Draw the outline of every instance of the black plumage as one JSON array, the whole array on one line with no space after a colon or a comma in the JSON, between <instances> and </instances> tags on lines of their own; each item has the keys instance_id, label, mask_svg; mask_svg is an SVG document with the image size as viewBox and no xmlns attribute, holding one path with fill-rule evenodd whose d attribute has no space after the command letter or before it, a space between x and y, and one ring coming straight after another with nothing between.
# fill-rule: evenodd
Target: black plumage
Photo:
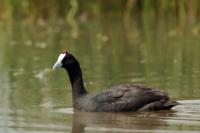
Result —
<instances>
[{"instance_id":1,"label":"black plumage","mask_svg":"<svg viewBox=\"0 0 200 133\"><path fill-rule=\"evenodd\" d=\"M73 100L73 105L74 109L83 111L100 112L115 112L136 111L149 111L168 110L177 105L179 105L179 103L170 100L167 94L157 89L134 85L128 84L115 86L102 92L98 94L91 94L87 92L84 86L83 81L81 69L79 63L75 58L74 56L66 52L61 62L61 67L62 67L66 70L67 70L70 80L72 88Z\"/></svg>"}]
</instances>

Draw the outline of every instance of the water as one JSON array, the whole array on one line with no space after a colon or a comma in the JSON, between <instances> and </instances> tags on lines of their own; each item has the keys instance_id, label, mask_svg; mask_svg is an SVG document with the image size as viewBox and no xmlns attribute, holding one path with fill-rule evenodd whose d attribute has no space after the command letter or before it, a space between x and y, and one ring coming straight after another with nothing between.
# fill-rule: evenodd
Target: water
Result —
<instances>
[{"instance_id":1,"label":"water","mask_svg":"<svg viewBox=\"0 0 200 133\"><path fill-rule=\"evenodd\" d=\"M0 23L0 83L1 87L0 92L0 133L65 133L69 132L78 133L97 133L101 132L112 133L130 133L128 132L161 133L196 133L200 131L200 48L199 43L200 41L198 32L193 33L191 29L198 28L198 24L185 27L185 31L176 31L176 27L173 27L173 22L160 20L154 25L154 20L150 19L148 23L144 23L142 27L137 21L122 21L122 18L114 17L109 17L81 21L82 20L74 21L72 28L64 20L60 19L47 21L39 20L34 24L28 21L16 21L11 24ZM63 48L66 48L77 57L80 62L84 76L84 82L87 89L91 92L99 92L106 89L111 86L123 83L143 84L147 86L157 87L169 93L172 98L182 103L182 105L177 107L172 111L137 113L94 113L74 112L72 108L71 91L69 80L64 70L60 70L52 72L51 68L59 53Z\"/></svg>"},{"instance_id":2,"label":"water","mask_svg":"<svg viewBox=\"0 0 200 133\"><path fill-rule=\"evenodd\" d=\"M100 113L78 112L73 112L73 108L61 108L53 109L50 105L46 105L42 107L29 107L25 109L21 109L15 110L8 109L0 110L1 117L0 128L0 132L21 133L44 133L48 132L61 133L71 132L76 133L92 133L105 132L112 133L121 132L119 133L145 132L150 133L148 132L171 133L187 132L195 133L199 132L200 128L200 112L199 114L200 106L200 100L184 100L180 101L183 105L175 108L173 111L147 112L139 113L138 112L132 113Z\"/></svg>"}]
</instances>

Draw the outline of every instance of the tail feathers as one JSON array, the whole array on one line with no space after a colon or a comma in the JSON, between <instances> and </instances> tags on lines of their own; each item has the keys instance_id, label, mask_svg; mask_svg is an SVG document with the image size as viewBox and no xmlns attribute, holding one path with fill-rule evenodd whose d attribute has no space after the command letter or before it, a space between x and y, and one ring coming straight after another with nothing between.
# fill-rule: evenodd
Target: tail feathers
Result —
<instances>
[{"instance_id":1,"label":"tail feathers","mask_svg":"<svg viewBox=\"0 0 200 133\"><path fill-rule=\"evenodd\" d=\"M159 101L153 102L143 106L143 107L138 110L139 111L152 111L165 110L169 110L173 107L178 105L182 105L181 104L175 101L168 101L163 100Z\"/></svg>"},{"instance_id":2,"label":"tail feathers","mask_svg":"<svg viewBox=\"0 0 200 133\"><path fill-rule=\"evenodd\" d=\"M175 106L180 105L181 105L181 104L175 101L169 101L167 102L163 105L164 109L167 109L165 110L170 109Z\"/></svg>"}]
</instances>

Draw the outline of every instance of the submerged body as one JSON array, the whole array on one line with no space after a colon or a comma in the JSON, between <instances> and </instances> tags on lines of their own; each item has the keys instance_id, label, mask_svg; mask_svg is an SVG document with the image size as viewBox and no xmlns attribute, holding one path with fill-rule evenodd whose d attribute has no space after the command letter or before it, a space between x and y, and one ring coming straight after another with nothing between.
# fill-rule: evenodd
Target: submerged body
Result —
<instances>
[{"instance_id":1,"label":"submerged body","mask_svg":"<svg viewBox=\"0 0 200 133\"><path fill-rule=\"evenodd\" d=\"M60 68L58 67L63 67L68 73L70 80L72 88L73 100L73 105L74 109L83 111L96 112L114 112L137 111L149 111L168 110L175 106L179 104L179 103L170 100L167 94L157 89L149 88L148 87L132 85L128 84L115 86L109 89L98 94L91 94L87 92L84 86L83 81L81 69L79 64L77 60L70 54L66 52L65 53L61 53L56 63L54 64L53 69Z\"/></svg>"}]
</instances>

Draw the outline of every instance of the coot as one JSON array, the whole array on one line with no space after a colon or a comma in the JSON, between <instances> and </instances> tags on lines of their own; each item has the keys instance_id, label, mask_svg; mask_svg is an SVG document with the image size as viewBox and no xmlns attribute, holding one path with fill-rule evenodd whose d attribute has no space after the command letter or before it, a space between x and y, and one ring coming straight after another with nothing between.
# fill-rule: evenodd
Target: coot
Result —
<instances>
[{"instance_id":1,"label":"coot","mask_svg":"<svg viewBox=\"0 0 200 133\"><path fill-rule=\"evenodd\" d=\"M70 80L72 88L73 100L73 109L78 110L92 112L114 112L137 111L149 111L168 110L177 105L179 105L179 103L175 101L171 101L166 93L163 92L157 89L142 86L127 84L115 86L102 92L98 94L91 94L87 92L84 86L81 69L79 63L75 57L71 54L66 51L60 54L56 62L53 66L53 70L54 70L61 67L65 69L68 73Z\"/></svg>"}]
</instances>

